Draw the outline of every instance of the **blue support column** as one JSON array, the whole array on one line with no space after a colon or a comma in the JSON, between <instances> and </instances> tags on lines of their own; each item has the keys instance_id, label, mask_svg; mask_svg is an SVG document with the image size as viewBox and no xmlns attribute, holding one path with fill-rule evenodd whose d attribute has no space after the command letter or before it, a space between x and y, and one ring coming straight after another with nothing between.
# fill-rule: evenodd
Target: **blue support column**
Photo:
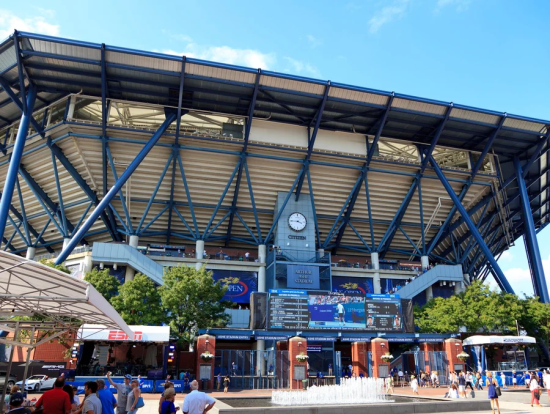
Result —
<instances>
[{"instance_id":1,"label":"blue support column","mask_svg":"<svg viewBox=\"0 0 550 414\"><path fill-rule=\"evenodd\" d=\"M25 144L34 105L36 98L36 87L31 84L27 98L26 106L26 110L22 115L17 135L11 156L11 158L2 193L2 197L0 200L0 240L4 237L4 233L7 222L16 180Z\"/></svg>"},{"instance_id":2,"label":"blue support column","mask_svg":"<svg viewBox=\"0 0 550 414\"><path fill-rule=\"evenodd\" d=\"M529 201L527 190L524 179L524 174L517 156L514 160L514 164L520 195L521 206L524 224L526 245L532 274L533 284L536 289L534 293L538 296L540 301L544 303L549 303L550 299L547 288L546 281L536 234L536 231Z\"/></svg>"},{"instance_id":3,"label":"blue support column","mask_svg":"<svg viewBox=\"0 0 550 414\"><path fill-rule=\"evenodd\" d=\"M108 206L109 204L143 160L152 149L170 125L177 117L176 113L171 112L166 114L166 119L144 147L141 150L136 157L130 164L124 172L90 215L86 221L72 238L68 245L63 250L60 255L56 260L55 264L60 264L64 262L69 255L89 230L95 221Z\"/></svg>"},{"instance_id":4,"label":"blue support column","mask_svg":"<svg viewBox=\"0 0 550 414\"><path fill-rule=\"evenodd\" d=\"M495 273L497 282L503 287L503 290L509 293L514 293L514 290L508 282L504 274L497 263L492 253L479 232L475 224L470 218L466 210L460 201L435 160L431 154L429 160L436 174L461 215L464 219L467 226L486 257Z\"/></svg>"}]
</instances>

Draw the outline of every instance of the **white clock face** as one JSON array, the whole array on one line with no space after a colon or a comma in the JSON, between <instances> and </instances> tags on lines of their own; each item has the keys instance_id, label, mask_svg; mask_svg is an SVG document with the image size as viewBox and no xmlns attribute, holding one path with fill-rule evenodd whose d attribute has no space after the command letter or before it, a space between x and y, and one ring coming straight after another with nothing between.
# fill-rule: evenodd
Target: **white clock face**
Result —
<instances>
[{"instance_id":1,"label":"white clock face","mask_svg":"<svg viewBox=\"0 0 550 414\"><path fill-rule=\"evenodd\" d=\"M289 227L293 230L297 232L304 230L306 226L307 222L306 218L302 213L296 212L289 215L288 221Z\"/></svg>"}]
</instances>

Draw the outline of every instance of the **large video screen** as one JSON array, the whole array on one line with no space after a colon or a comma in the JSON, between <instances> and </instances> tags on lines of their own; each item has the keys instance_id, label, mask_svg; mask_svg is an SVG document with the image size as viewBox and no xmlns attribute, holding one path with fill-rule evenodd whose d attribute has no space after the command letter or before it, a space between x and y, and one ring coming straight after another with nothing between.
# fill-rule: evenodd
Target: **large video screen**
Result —
<instances>
[{"instance_id":1,"label":"large video screen","mask_svg":"<svg viewBox=\"0 0 550 414\"><path fill-rule=\"evenodd\" d=\"M270 294L268 310L268 329L356 330L379 332L401 332L403 328L400 299L398 295L384 295L378 294L356 295L333 292L287 290L270 290Z\"/></svg>"}]
</instances>

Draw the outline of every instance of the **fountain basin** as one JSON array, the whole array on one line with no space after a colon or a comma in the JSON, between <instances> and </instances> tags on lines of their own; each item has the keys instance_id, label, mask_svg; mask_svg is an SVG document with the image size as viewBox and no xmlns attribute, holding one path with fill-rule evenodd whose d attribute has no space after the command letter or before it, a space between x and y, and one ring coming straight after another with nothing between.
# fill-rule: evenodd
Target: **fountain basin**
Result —
<instances>
[{"instance_id":1,"label":"fountain basin","mask_svg":"<svg viewBox=\"0 0 550 414\"><path fill-rule=\"evenodd\" d=\"M464 413L474 411L487 411L491 409L489 400L485 399L455 400L438 399L418 397L398 396L393 395L389 396L394 402L363 404L292 406L283 406L273 405L270 398L253 397L249 398L220 398L211 412L221 414L349 414L363 414L367 413L386 414L413 414L436 413L447 413L451 412Z\"/></svg>"}]
</instances>

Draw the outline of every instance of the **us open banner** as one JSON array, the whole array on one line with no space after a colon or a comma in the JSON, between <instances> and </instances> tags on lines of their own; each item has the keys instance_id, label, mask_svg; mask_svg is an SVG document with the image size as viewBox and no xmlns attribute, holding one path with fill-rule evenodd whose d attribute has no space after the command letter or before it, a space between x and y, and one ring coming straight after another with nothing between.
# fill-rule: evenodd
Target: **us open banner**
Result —
<instances>
[{"instance_id":1,"label":"us open banner","mask_svg":"<svg viewBox=\"0 0 550 414\"><path fill-rule=\"evenodd\" d=\"M335 292L347 294L354 294L365 295L370 293L374 293L373 284L373 278L352 277L332 276L332 291Z\"/></svg>"},{"instance_id":2,"label":"us open banner","mask_svg":"<svg viewBox=\"0 0 550 414\"><path fill-rule=\"evenodd\" d=\"M222 300L227 301L231 301L235 303L250 303L250 293L257 290L257 273L255 272L220 270L211 270L213 273L213 277L215 281L219 281L222 285L227 287L227 290Z\"/></svg>"}]
</instances>

